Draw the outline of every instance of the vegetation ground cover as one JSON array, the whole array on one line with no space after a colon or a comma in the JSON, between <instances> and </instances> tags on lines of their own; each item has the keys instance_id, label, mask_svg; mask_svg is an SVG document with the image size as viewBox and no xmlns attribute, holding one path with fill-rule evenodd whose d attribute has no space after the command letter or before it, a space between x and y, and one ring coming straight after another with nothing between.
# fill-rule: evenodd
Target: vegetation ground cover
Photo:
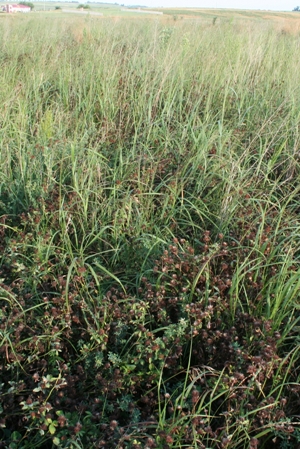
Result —
<instances>
[{"instance_id":1,"label":"vegetation ground cover","mask_svg":"<svg viewBox=\"0 0 300 449\"><path fill-rule=\"evenodd\" d=\"M0 447L13 449L50 448L171 449L180 448L295 448L300 442L299 419L300 386L299 381L299 220L300 162L299 147L300 89L299 34L280 30L273 22L210 21L201 25L196 21L124 20L33 15L24 17L3 17L0 26L0 125L0 342Z\"/></svg>"}]
</instances>

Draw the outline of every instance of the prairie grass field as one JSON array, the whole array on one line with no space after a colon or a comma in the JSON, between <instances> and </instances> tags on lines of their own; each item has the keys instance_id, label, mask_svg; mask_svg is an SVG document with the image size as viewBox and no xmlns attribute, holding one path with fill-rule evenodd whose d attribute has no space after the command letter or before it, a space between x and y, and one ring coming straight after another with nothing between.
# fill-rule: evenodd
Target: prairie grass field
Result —
<instances>
[{"instance_id":1,"label":"prairie grass field","mask_svg":"<svg viewBox=\"0 0 300 449\"><path fill-rule=\"evenodd\" d=\"M258 20L217 17L210 11L208 18L103 17L52 14L0 15L0 448L17 449L91 449L297 449L300 444L300 336L300 57L300 18L296 15Z\"/></svg>"}]
</instances>

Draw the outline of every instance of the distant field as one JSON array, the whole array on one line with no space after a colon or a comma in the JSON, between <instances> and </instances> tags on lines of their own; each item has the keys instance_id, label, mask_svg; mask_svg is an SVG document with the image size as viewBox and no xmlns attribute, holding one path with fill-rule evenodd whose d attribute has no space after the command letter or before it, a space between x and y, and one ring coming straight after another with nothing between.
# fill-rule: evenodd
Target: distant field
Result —
<instances>
[{"instance_id":1,"label":"distant field","mask_svg":"<svg viewBox=\"0 0 300 449\"><path fill-rule=\"evenodd\" d=\"M279 20L296 22L300 21L300 13L294 12L255 11L222 9L170 8L145 8L163 12L164 16L172 16L172 20L197 18L208 19L218 18L220 20L228 19L232 20L239 19L273 20L277 21ZM100 12L107 16L130 16L134 17L141 15L129 9L126 12L121 10L125 8L120 5L107 4L101 3L89 3L91 10ZM35 7L35 11L52 11L58 6L64 9L76 9L78 5L78 2L74 3L68 2L46 2L34 2ZM3 1L0 5L6 4Z\"/></svg>"}]
</instances>

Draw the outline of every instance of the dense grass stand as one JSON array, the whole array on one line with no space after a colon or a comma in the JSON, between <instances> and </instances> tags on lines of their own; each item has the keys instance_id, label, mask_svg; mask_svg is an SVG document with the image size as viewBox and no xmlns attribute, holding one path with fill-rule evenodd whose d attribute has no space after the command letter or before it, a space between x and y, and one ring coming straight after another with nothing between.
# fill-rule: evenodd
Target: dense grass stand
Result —
<instances>
[{"instance_id":1,"label":"dense grass stand","mask_svg":"<svg viewBox=\"0 0 300 449\"><path fill-rule=\"evenodd\" d=\"M300 237L299 128L300 80L299 31L269 21L186 18L109 19L62 15L1 16L0 25L0 251L0 447L14 449L52 448L201 449L296 448L300 442L299 421L299 339Z\"/></svg>"}]
</instances>

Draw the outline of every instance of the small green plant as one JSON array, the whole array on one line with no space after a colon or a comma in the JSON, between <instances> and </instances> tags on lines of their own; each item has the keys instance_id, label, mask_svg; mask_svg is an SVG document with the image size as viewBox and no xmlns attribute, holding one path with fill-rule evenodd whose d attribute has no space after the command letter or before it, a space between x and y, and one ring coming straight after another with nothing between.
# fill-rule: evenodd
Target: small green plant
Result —
<instances>
[{"instance_id":1,"label":"small green plant","mask_svg":"<svg viewBox=\"0 0 300 449\"><path fill-rule=\"evenodd\" d=\"M172 35L173 31L173 29L169 27L166 27L162 29L160 33L160 39L161 43L163 46L167 45Z\"/></svg>"}]
</instances>

